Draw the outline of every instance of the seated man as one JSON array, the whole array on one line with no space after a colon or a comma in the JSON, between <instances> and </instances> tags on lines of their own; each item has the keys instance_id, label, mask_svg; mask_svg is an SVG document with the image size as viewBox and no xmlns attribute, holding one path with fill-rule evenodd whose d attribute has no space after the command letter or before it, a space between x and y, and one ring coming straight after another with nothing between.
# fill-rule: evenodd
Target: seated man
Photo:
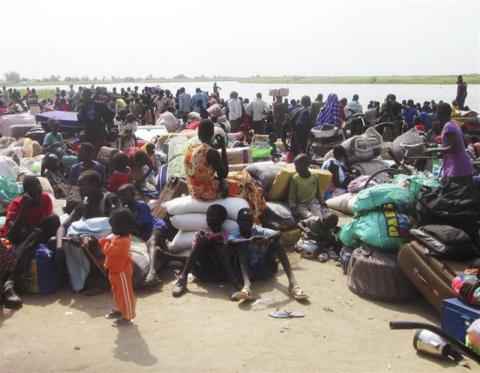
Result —
<instances>
[{"instance_id":1,"label":"seated man","mask_svg":"<svg viewBox=\"0 0 480 373\"><path fill-rule=\"evenodd\" d=\"M223 231L222 225L226 219L227 213L224 207L220 205L211 205L207 211L207 218L208 231L197 231L192 247L192 251L181 274L174 287L172 293L173 297L178 297L184 294L187 290L187 277L190 272L201 281L223 281L228 280L233 288L236 288L235 280L231 266L231 258L228 254L227 249L227 232Z\"/></svg>"},{"instance_id":2,"label":"seated man","mask_svg":"<svg viewBox=\"0 0 480 373\"><path fill-rule=\"evenodd\" d=\"M79 147L78 154L78 158L79 162L71 167L69 175L69 183L72 187L78 185L79 176L86 170L94 170L100 175L101 179L101 185L105 184L106 178L106 171L103 165L93 159L95 155L95 149L93 145L89 143L82 143Z\"/></svg>"},{"instance_id":3,"label":"seated man","mask_svg":"<svg viewBox=\"0 0 480 373\"><path fill-rule=\"evenodd\" d=\"M90 261L83 252L79 250L79 244L68 240L76 236L86 237L91 236L98 238L110 234L107 231L111 229L108 223L108 218L113 210L121 205L118 200L114 195L102 191L101 177L95 170L87 170L81 174L78 179L78 183L80 195L83 201L75 207L69 216L57 230L56 237L57 252L65 254L67 265L72 287L74 291L79 291L84 288L86 279L90 272ZM92 219L94 218L104 218L102 219Z\"/></svg>"},{"instance_id":4,"label":"seated man","mask_svg":"<svg viewBox=\"0 0 480 373\"><path fill-rule=\"evenodd\" d=\"M294 162L297 173L292 176L289 185L288 204L295 218L300 219L306 219L315 216L322 216L328 213L328 208L326 205L320 192L320 184L318 177L309 170L309 161L308 156L304 154L300 154L295 158Z\"/></svg>"},{"instance_id":5,"label":"seated man","mask_svg":"<svg viewBox=\"0 0 480 373\"><path fill-rule=\"evenodd\" d=\"M186 258L182 256L176 256L168 252L166 241L169 237L167 225L164 221L153 216L149 206L142 200L136 201L135 196L136 192L135 187L131 184L126 184L118 189L118 195L123 205L129 209L133 214L135 218L133 226L131 228L131 234L147 241L148 252L150 261L149 271L145 280L146 284L158 282L158 277L156 272L157 264L157 258L163 261L162 265L169 260L175 260L185 262Z\"/></svg>"},{"instance_id":6,"label":"seated man","mask_svg":"<svg viewBox=\"0 0 480 373\"><path fill-rule=\"evenodd\" d=\"M233 294L231 300L245 300L253 298L251 288L251 281L256 280L263 280L271 278L276 274L277 270L276 255L282 265L289 282L289 292L292 297L297 300L304 300L309 297L302 291L295 278L287 255L285 250L281 244L281 236L280 232L264 228L254 224L254 219L252 209L244 208L238 212L237 222L240 230L229 233L229 246L237 252L238 256L240 269L243 280L243 289Z\"/></svg>"},{"instance_id":7,"label":"seated man","mask_svg":"<svg viewBox=\"0 0 480 373\"><path fill-rule=\"evenodd\" d=\"M23 290L22 277L30 270L30 263L36 247L40 243L46 243L55 233L60 224L59 217L53 214L53 207L52 202L48 194L43 192L40 181L35 176L26 176L23 182L23 186L24 194L15 198L8 206L5 223L1 231L15 246L14 253L17 259L16 267L4 285L5 295L5 305L13 308L22 306L22 300L15 294L14 286Z\"/></svg>"}]
</instances>

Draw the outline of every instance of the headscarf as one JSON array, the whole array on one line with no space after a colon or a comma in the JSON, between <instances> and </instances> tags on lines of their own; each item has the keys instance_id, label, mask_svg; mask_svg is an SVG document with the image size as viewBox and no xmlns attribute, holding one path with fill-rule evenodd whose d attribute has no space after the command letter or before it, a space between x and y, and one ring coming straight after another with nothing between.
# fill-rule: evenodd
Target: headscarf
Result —
<instances>
[{"instance_id":1,"label":"headscarf","mask_svg":"<svg viewBox=\"0 0 480 373\"><path fill-rule=\"evenodd\" d=\"M339 126L341 121L340 118L340 108L338 98L336 94L330 93L324 105L320 110L316 119L316 126L322 126L326 124L330 124L335 126Z\"/></svg>"}]
</instances>

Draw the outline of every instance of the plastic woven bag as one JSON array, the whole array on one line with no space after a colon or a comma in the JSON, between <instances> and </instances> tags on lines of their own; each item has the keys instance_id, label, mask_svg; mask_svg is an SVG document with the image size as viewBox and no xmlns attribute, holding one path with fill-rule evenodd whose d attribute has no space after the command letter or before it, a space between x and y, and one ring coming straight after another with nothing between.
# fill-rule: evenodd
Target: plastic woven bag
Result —
<instances>
[{"instance_id":1,"label":"plastic woven bag","mask_svg":"<svg viewBox=\"0 0 480 373\"><path fill-rule=\"evenodd\" d=\"M391 210L387 211L373 211L354 220L343 226L340 232L339 237L343 244L349 247L353 247L363 243L379 249L390 250L398 249L399 246L409 241L409 232L411 228L411 223L409 219L406 215Z\"/></svg>"},{"instance_id":2,"label":"plastic woven bag","mask_svg":"<svg viewBox=\"0 0 480 373\"><path fill-rule=\"evenodd\" d=\"M380 184L364 190L360 191L357 196L357 199L353 207L353 211L358 214L383 208L386 206L393 205L400 210L404 211L409 208L412 202L410 190L399 185L393 184Z\"/></svg>"},{"instance_id":3,"label":"plastic woven bag","mask_svg":"<svg viewBox=\"0 0 480 373\"><path fill-rule=\"evenodd\" d=\"M7 176L0 176L0 201L4 201L9 202L22 193L22 189L20 185L15 182L11 177Z\"/></svg>"}]
</instances>

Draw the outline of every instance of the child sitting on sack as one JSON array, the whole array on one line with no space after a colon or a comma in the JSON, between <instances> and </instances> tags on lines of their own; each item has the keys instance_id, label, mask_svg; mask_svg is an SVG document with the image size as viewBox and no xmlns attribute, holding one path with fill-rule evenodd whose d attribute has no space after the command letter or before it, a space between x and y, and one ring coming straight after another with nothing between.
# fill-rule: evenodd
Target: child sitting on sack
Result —
<instances>
[{"instance_id":1,"label":"child sitting on sack","mask_svg":"<svg viewBox=\"0 0 480 373\"><path fill-rule=\"evenodd\" d=\"M313 216L317 216L322 217L328 214L331 214L323 199L321 194L319 178L309 170L310 161L306 154L299 154L294 161L295 168L297 173L292 176L289 184L288 205L296 219L301 220L307 219Z\"/></svg>"}]
</instances>

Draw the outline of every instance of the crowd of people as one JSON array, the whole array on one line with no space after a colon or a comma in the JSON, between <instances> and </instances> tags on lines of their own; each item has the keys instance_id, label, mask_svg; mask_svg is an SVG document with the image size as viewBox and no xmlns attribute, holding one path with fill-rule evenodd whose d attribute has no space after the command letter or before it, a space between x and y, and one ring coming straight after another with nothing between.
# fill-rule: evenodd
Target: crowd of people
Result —
<instances>
[{"instance_id":1,"label":"crowd of people","mask_svg":"<svg viewBox=\"0 0 480 373\"><path fill-rule=\"evenodd\" d=\"M231 286L229 297L235 301L253 299L252 281L271 278L277 273L277 258L289 281L288 293L298 301L308 298L296 280L279 233L261 226L261 218L268 209L262 187L245 171L230 173L227 155L228 133L237 133L239 143L248 144L254 135L266 135L272 147L272 160L281 158L294 163L296 171L289 184L288 205L298 222L308 225L311 220L330 229L336 226L338 219L327 207L316 176L310 170L312 129L333 128L337 134L346 137L363 133L367 127L391 123L383 128L383 135L394 138L414 127L426 133L431 142L442 144L431 151L443 157L445 177L461 185L473 183L472 159L480 155L480 143L476 137L465 145L462 130L450 119L459 110L465 110L466 84L459 76L457 97L452 105L442 102L426 101L422 104L409 99L399 102L392 93L381 103L372 101L364 108L355 93L350 101L331 92L326 99L320 93L313 102L309 96L289 100L276 94L269 104L259 92L252 102L232 91L227 99L221 97L221 88L215 83L210 94L197 88L193 96L182 87L176 93L156 87L116 89L73 87L68 91L58 89L53 99L40 100L35 90L30 88L22 98L17 89L0 90L0 115L29 111L32 115L51 110L76 111L82 132L78 134L79 147L63 137L60 124L54 119L48 122L43 143L42 175L51 183L55 198L66 200L64 219L54 214L51 199L36 176L26 176L23 180L23 193L9 203L1 235L8 240L0 252L0 273L1 301L6 307L17 308L23 303L17 292L23 290L35 248L43 243L53 248L60 273L72 290L94 294L109 280L116 306L105 315L117 326L129 325L135 316L134 287L155 285L159 282L158 274L170 260L182 263L183 269L172 290L174 297L182 296L187 289L187 277L191 272L200 281L227 281ZM208 208L206 219L208 229L197 231L188 258L171 253L166 245L176 233L169 220L154 216L146 200L158 197L156 178L162 165L168 162L167 156L161 153L154 142L146 142L136 136L139 125L161 125L170 133L195 130L199 141L188 146L184 154L184 165L189 194L199 201L216 201L235 196L245 199L249 206L237 212L238 229L228 232L222 227L228 213L221 204L215 203ZM333 174L332 183L345 186L350 170L341 148L336 146L331 160L322 166ZM133 236L138 237L146 246L145 255L135 255L131 251ZM96 160L105 147L116 148L105 166Z\"/></svg>"}]
</instances>

